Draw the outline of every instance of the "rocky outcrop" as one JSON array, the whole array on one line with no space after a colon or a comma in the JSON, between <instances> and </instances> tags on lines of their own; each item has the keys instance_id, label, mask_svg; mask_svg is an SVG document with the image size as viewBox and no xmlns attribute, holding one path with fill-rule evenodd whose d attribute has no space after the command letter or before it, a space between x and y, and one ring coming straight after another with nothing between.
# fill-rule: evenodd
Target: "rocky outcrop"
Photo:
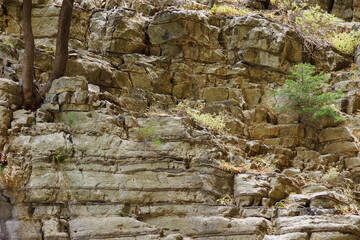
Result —
<instances>
[{"instance_id":1,"label":"rocky outcrop","mask_svg":"<svg viewBox=\"0 0 360 240\"><path fill-rule=\"evenodd\" d=\"M21 1L7 1L1 14L0 29L8 35L0 45L0 84L0 134L1 164L4 168L0 176L0 239L266 239L358 239L360 235L356 201L359 195L356 183L360 175L358 118L354 115L359 105L357 75L342 73L333 78L334 90L343 89L347 97L338 103L348 119L339 123L323 121L310 124L308 119L286 113L279 114L275 112L277 100L270 93L283 84L288 68L294 63L310 60L323 70L334 71L350 65L349 56L345 56L328 46L311 53L304 51L304 41L291 26L254 14L235 17L212 16L203 11L181 9L186 1L125 1L77 1L72 24L71 49L65 77L55 80L41 107L35 113L22 110L20 80L23 43L20 38L19 19ZM41 82L47 81L53 58L52 49L55 31L49 27L56 23L59 7L55 1L36 1L33 13L36 25L34 30L37 43L35 78ZM197 108L201 114L226 114L226 132L218 132L200 123L185 110L175 106L183 100L192 108ZM191 1L192 6L203 9L215 1ZM268 1L251 1L262 4L253 7L267 8Z\"/></svg>"}]
</instances>

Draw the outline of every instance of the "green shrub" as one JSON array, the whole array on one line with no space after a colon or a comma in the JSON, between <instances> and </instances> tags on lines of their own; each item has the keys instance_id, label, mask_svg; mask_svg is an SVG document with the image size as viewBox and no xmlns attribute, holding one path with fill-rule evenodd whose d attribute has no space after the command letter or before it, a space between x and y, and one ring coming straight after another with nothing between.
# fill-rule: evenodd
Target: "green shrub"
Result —
<instances>
[{"instance_id":1,"label":"green shrub","mask_svg":"<svg viewBox=\"0 0 360 240\"><path fill-rule=\"evenodd\" d=\"M295 19L295 24L304 34L322 38L327 39L333 32L337 24L341 22L341 20L333 15L323 11L317 4L315 7L311 6L304 10L300 11L297 15Z\"/></svg>"},{"instance_id":2,"label":"green shrub","mask_svg":"<svg viewBox=\"0 0 360 240\"><path fill-rule=\"evenodd\" d=\"M315 74L315 69L314 65L301 63L294 66L291 71L291 79L287 79L283 88L274 95L281 95L286 96L288 101L286 103L281 109L284 110L294 110L301 114L308 113L312 114L314 120L323 116L327 116L332 118L336 121L343 120L342 116L338 115L334 108L329 105L335 103L335 100L343 97L342 92L328 93L322 93L321 87L329 80L330 76L322 73L318 74Z\"/></svg>"},{"instance_id":3,"label":"green shrub","mask_svg":"<svg viewBox=\"0 0 360 240\"><path fill-rule=\"evenodd\" d=\"M208 113L204 114L201 114L199 110L189 108L186 111L188 115L194 118L194 120L203 126L205 126L205 127L215 131L220 132L224 131L225 127L225 120L223 115L213 115Z\"/></svg>"},{"instance_id":4,"label":"green shrub","mask_svg":"<svg viewBox=\"0 0 360 240\"><path fill-rule=\"evenodd\" d=\"M360 41L360 31L351 31L350 33L346 32L340 33L335 33L331 39L330 40L331 43L340 51L347 54L353 54L356 48Z\"/></svg>"},{"instance_id":5,"label":"green shrub","mask_svg":"<svg viewBox=\"0 0 360 240\"><path fill-rule=\"evenodd\" d=\"M71 155L71 151L69 150L63 149L56 152L53 157L53 161L55 164L59 166L64 163L68 163L72 162Z\"/></svg>"},{"instance_id":6,"label":"green shrub","mask_svg":"<svg viewBox=\"0 0 360 240\"><path fill-rule=\"evenodd\" d=\"M225 5L220 5L220 6L215 4L212 8L211 7L210 13L216 15L245 15L251 12L251 10L249 9L239 9L233 6Z\"/></svg>"}]
</instances>

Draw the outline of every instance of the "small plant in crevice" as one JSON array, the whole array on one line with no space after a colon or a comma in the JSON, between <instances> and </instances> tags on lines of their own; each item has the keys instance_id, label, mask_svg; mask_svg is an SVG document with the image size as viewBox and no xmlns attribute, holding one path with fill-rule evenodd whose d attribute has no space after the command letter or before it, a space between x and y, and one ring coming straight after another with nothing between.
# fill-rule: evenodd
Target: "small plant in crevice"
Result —
<instances>
[{"instance_id":1,"label":"small plant in crevice","mask_svg":"<svg viewBox=\"0 0 360 240\"><path fill-rule=\"evenodd\" d=\"M60 150L53 155L53 162L58 166L59 166L64 163L69 163L73 161L71 158L72 152L68 150L63 149L61 150Z\"/></svg>"},{"instance_id":2,"label":"small plant in crevice","mask_svg":"<svg viewBox=\"0 0 360 240\"><path fill-rule=\"evenodd\" d=\"M323 93L321 89L331 77L322 73L318 74L315 73L315 66L305 63L301 63L294 66L291 70L291 77L285 81L283 88L279 91L273 94L276 96L284 96L288 99L280 109L282 111L297 111L300 115L305 114L311 114L314 121L315 120L322 117L331 117L335 122L345 119L340 115L339 115L332 105L336 100L341 98L344 96L342 92L333 92Z\"/></svg>"},{"instance_id":3,"label":"small plant in crevice","mask_svg":"<svg viewBox=\"0 0 360 240\"><path fill-rule=\"evenodd\" d=\"M163 143L160 138L156 135L156 132L159 128L160 127L153 123L150 124L145 126L140 127L137 132L137 136L136 137L138 141L143 142L151 142L154 148L159 148Z\"/></svg>"},{"instance_id":4,"label":"small plant in crevice","mask_svg":"<svg viewBox=\"0 0 360 240\"><path fill-rule=\"evenodd\" d=\"M7 40L5 40L4 39L3 44L11 47L14 47L14 44Z\"/></svg>"},{"instance_id":5,"label":"small plant in crevice","mask_svg":"<svg viewBox=\"0 0 360 240\"><path fill-rule=\"evenodd\" d=\"M175 109L179 113L181 112L193 118L197 124L198 123L201 126L215 133L222 134L226 132L225 115L220 113L221 114L215 115L217 114L203 113L201 112L204 107L204 104L200 104L200 106L196 107L191 106L188 102L184 101L184 102L178 104L178 105Z\"/></svg>"},{"instance_id":6,"label":"small plant in crevice","mask_svg":"<svg viewBox=\"0 0 360 240\"><path fill-rule=\"evenodd\" d=\"M74 124L77 119L77 117L74 113L70 112L68 112L66 116L66 125L70 126L68 127L73 127Z\"/></svg>"},{"instance_id":7,"label":"small plant in crevice","mask_svg":"<svg viewBox=\"0 0 360 240\"><path fill-rule=\"evenodd\" d=\"M285 199L283 199L279 201L274 204L275 208L276 207L286 208L285 207L287 203L287 200Z\"/></svg>"},{"instance_id":8,"label":"small plant in crevice","mask_svg":"<svg viewBox=\"0 0 360 240\"><path fill-rule=\"evenodd\" d=\"M229 195L225 195L225 196L221 198L216 200L216 203L222 205L234 205L235 203L234 199Z\"/></svg>"}]
</instances>

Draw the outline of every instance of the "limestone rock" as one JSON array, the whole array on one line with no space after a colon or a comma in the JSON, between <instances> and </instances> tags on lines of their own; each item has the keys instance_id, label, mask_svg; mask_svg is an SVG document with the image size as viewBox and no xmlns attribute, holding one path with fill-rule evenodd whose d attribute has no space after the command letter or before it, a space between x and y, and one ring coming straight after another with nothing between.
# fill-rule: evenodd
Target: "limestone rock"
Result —
<instances>
[{"instance_id":1,"label":"limestone rock","mask_svg":"<svg viewBox=\"0 0 360 240\"><path fill-rule=\"evenodd\" d=\"M281 234L293 232L308 232L310 233L315 231L318 232L324 231L329 232L346 232L350 234L354 234L358 236L359 234L359 216L344 216L319 216L315 217L309 216L303 216L295 217L291 218L285 217L278 218L275 222L276 227ZM297 224L291 224L291 221L296 221Z\"/></svg>"},{"instance_id":2,"label":"limestone rock","mask_svg":"<svg viewBox=\"0 0 360 240\"><path fill-rule=\"evenodd\" d=\"M99 11L94 14L93 15L90 21L89 49L98 52L105 52L117 54L118 53L124 54L125 53L142 53L145 48L145 20L134 11L129 9L116 8L108 11Z\"/></svg>"},{"instance_id":3,"label":"limestone rock","mask_svg":"<svg viewBox=\"0 0 360 240\"><path fill-rule=\"evenodd\" d=\"M12 118L12 111L6 107L0 106L0 135L7 135L7 131L10 126L10 125Z\"/></svg>"},{"instance_id":4,"label":"limestone rock","mask_svg":"<svg viewBox=\"0 0 360 240\"><path fill-rule=\"evenodd\" d=\"M333 8L331 12L331 14L332 14L339 18L349 21L353 18L353 1L351 0L335 0L333 4Z\"/></svg>"},{"instance_id":5,"label":"limestone rock","mask_svg":"<svg viewBox=\"0 0 360 240\"><path fill-rule=\"evenodd\" d=\"M1 78L0 79L0 105L6 106L7 107L11 107L11 104L14 104L18 106L21 106L22 102L22 97L20 84L9 79Z\"/></svg>"},{"instance_id":6,"label":"limestone rock","mask_svg":"<svg viewBox=\"0 0 360 240\"><path fill-rule=\"evenodd\" d=\"M251 206L257 206L261 204L262 199L268 196L268 191L270 187L269 183L267 179L261 176L254 175L248 174L239 174L235 176L234 187L234 197L236 202L238 206L242 207Z\"/></svg>"},{"instance_id":7,"label":"limestone rock","mask_svg":"<svg viewBox=\"0 0 360 240\"><path fill-rule=\"evenodd\" d=\"M312 233L310 239L311 240L321 239L332 240L354 240L358 239L358 235L354 234L350 234L338 232L321 232L317 233Z\"/></svg>"},{"instance_id":8,"label":"limestone rock","mask_svg":"<svg viewBox=\"0 0 360 240\"><path fill-rule=\"evenodd\" d=\"M39 221L18 221L15 220L11 221L7 221L6 224L7 235L9 240L26 239L41 239L41 225Z\"/></svg>"},{"instance_id":9,"label":"limestone rock","mask_svg":"<svg viewBox=\"0 0 360 240\"><path fill-rule=\"evenodd\" d=\"M70 92L74 92L78 90L87 91L88 89L88 84L85 78L79 77L61 77L61 78L54 80L54 81L49 91L49 94L59 94L66 91Z\"/></svg>"},{"instance_id":10,"label":"limestone rock","mask_svg":"<svg viewBox=\"0 0 360 240\"><path fill-rule=\"evenodd\" d=\"M35 114L32 112L31 112L24 110L18 110L13 112L13 120L11 123L11 128L17 130L21 129L21 127L29 127L35 124Z\"/></svg>"},{"instance_id":11,"label":"limestone rock","mask_svg":"<svg viewBox=\"0 0 360 240\"><path fill-rule=\"evenodd\" d=\"M324 71L336 71L351 65L352 60L352 56L344 55L340 53L335 49L334 48L329 46L325 46L316 50L313 54L313 58L314 64L318 69L322 69Z\"/></svg>"},{"instance_id":12,"label":"limestone rock","mask_svg":"<svg viewBox=\"0 0 360 240\"><path fill-rule=\"evenodd\" d=\"M148 224L144 223L132 218L126 217L114 217L100 218L96 218L83 218L73 219L69 221L70 235L71 239L81 239L88 238L94 236L105 238L115 238L120 236L128 238L137 236L141 235L150 239L154 239L155 236L160 237L160 230Z\"/></svg>"},{"instance_id":13,"label":"limestone rock","mask_svg":"<svg viewBox=\"0 0 360 240\"><path fill-rule=\"evenodd\" d=\"M350 131L349 128L343 127L339 127L337 128L328 128L321 130L319 137L320 142L329 141L354 141L355 138Z\"/></svg>"},{"instance_id":14,"label":"limestone rock","mask_svg":"<svg viewBox=\"0 0 360 240\"><path fill-rule=\"evenodd\" d=\"M308 236L309 237L307 233L287 233L289 234L277 235L267 235L262 239L265 240L308 240Z\"/></svg>"}]
</instances>

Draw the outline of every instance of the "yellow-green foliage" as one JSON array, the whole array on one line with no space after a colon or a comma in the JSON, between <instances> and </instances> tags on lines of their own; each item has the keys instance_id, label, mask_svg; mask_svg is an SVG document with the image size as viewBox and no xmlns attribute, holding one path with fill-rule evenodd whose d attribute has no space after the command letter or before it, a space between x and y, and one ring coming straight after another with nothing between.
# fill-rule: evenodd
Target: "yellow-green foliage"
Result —
<instances>
[{"instance_id":1,"label":"yellow-green foliage","mask_svg":"<svg viewBox=\"0 0 360 240\"><path fill-rule=\"evenodd\" d=\"M194 118L196 122L212 130L218 131L221 132L225 129L225 123L224 116L222 115L213 115L208 113L204 114L201 114L200 111L199 111L195 109L187 109L186 111L188 115Z\"/></svg>"},{"instance_id":2,"label":"yellow-green foliage","mask_svg":"<svg viewBox=\"0 0 360 240\"><path fill-rule=\"evenodd\" d=\"M14 43L13 45L10 41L5 40L4 42L3 40L3 44L8 45L6 46L14 47Z\"/></svg>"},{"instance_id":3,"label":"yellow-green foliage","mask_svg":"<svg viewBox=\"0 0 360 240\"><path fill-rule=\"evenodd\" d=\"M347 54L353 54L356 48L360 41L360 31L351 31L350 33L346 32L340 33L335 33L332 38L331 40L330 38L331 43L340 51Z\"/></svg>"},{"instance_id":4,"label":"yellow-green foliage","mask_svg":"<svg viewBox=\"0 0 360 240\"><path fill-rule=\"evenodd\" d=\"M228 195L227 195L222 198L216 200L217 204L226 205L232 205L234 204L234 200Z\"/></svg>"},{"instance_id":5,"label":"yellow-green foliage","mask_svg":"<svg viewBox=\"0 0 360 240\"><path fill-rule=\"evenodd\" d=\"M211 14L220 15L245 15L251 12L251 10L247 9L239 9L233 6L227 5L217 5L215 4L210 11Z\"/></svg>"},{"instance_id":6,"label":"yellow-green foliage","mask_svg":"<svg viewBox=\"0 0 360 240\"><path fill-rule=\"evenodd\" d=\"M271 0L271 3L276 6L280 9L291 14L287 14L294 17L288 19L290 22L296 25L297 28L307 40L309 40L313 42L317 40L324 40L330 42L334 44L337 43L336 46L339 50L343 52L348 53L352 52L354 48L353 45L354 40L357 36L355 34L351 35L347 35L340 33L334 34L334 29L336 29L336 25L342 21L342 20L327 12L321 9L321 7L317 5L315 6L309 6L306 0L299 2L292 0Z\"/></svg>"},{"instance_id":7,"label":"yellow-green foliage","mask_svg":"<svg viewBox=\"0 0 360 240\"><path fill-rule=\"evenodd\" d=\"M291 0L271 0L271 4L276 6L280 9L285 10L290 10L297 13L299 12L307 6L307 0L303 1L304 2L297 3L297 1Z\"/></svg>"},{"instance_id":8,"label":"yellow-green foliage","mask_svg":"<svg viewBox=\"0 0 360 240\"><path fill-rule=\"evenodd\" d=\"M306 10L302 11L298 17L296 17L296 25L301 28L304 32L313 34L320 33L320 34L325 36L329 34L329 31L333 31L332 27L336 24L342 21L333 15L323 11L320 7L321 6L316 5L316 7L310 7Z\"/></svg>"}]
</instances>

